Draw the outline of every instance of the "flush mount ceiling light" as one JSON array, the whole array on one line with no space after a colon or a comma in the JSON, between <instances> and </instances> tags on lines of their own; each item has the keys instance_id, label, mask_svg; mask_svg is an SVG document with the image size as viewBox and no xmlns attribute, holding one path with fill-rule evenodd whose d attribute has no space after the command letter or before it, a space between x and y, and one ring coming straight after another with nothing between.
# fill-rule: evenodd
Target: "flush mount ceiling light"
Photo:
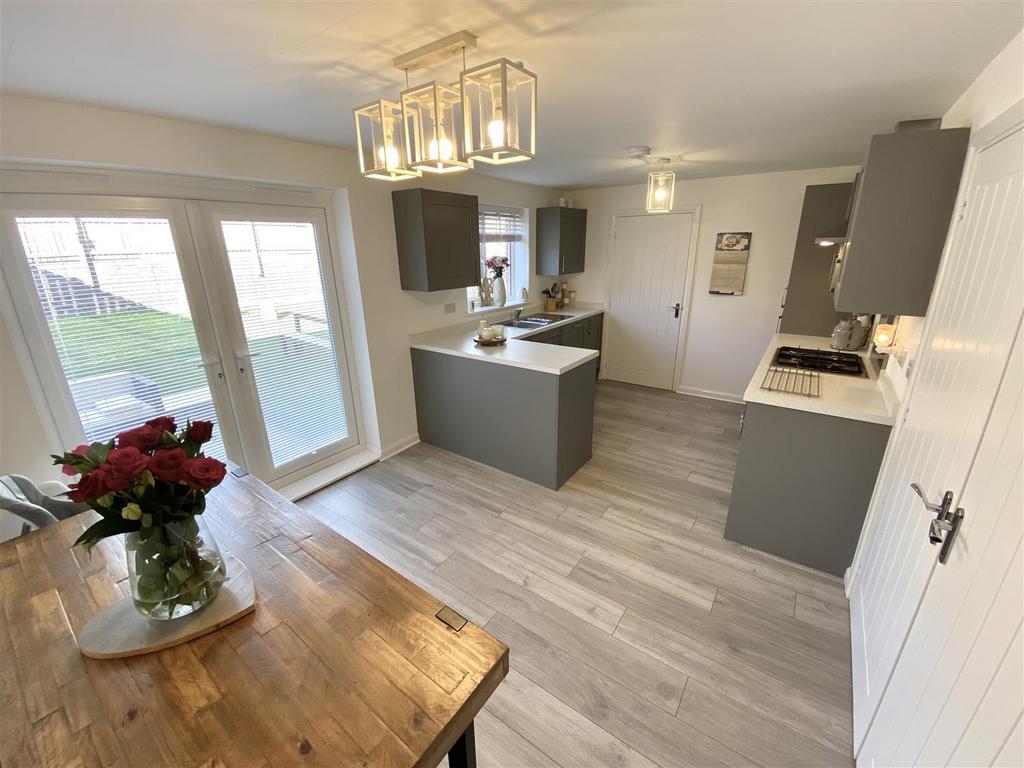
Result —
<instances>
[{"instance_id":1,"label":"flush mount ceiling light","mask_svg":"<svg viewBox=\"0 0 1024 768\"><path fill-rule=\"evenodd\" d=\"M372 179L398 180L421 175L422 171L441 173L462 171L472 168L475 159L497 164L533 159L536 149L536 76L518 64L504 58L466 70L466 50L476 47L476 36L466 29L394 58L393 65L406 74L406 89L401 92L399 104L385 98L354 110L361 172ZM457 82L432 81L410 88L408 74L413 70L437 64L462 52L463 69Z\"/></svg>"},{"instance_id":2,"label":"flush mount ceiling light","mask_svg":"<svg viewBox=\"0 0 1024 768\"><path fill-rule=\"evenodd\" d=\"M536 155L536 76L521 64L502 58L461 72L461 83L466 149L467 157L493 164L503 164L528 160Z\"/></svg>"},{"instance_id":3,"label":"flush mount ceiling light","mask_svg":"<svg viewBox=\"0 0 1024 768\"><path fill-rule=\"evenodd\" d=\"M380 99L354 110L358 154L361 172L365 177L393 181L401 180L421 175L420 170L409 167L401 105L385 99Z\"/></svg>"}]
</instances>

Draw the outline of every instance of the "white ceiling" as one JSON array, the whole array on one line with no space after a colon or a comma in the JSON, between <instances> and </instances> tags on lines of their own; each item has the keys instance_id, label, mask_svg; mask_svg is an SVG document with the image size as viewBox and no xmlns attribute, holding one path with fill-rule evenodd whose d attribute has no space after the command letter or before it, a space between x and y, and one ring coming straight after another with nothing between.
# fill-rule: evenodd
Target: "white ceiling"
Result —
<instances>
[{"instance_id":1,"label":"white ceiling","mask_svg":"<svg viewBox=\"0 0 1024 768\"><path fill-rule=\"evenodd\" d=\"M480 170L495 176L564 188L640 182L645 172L623 152L628 144L649 144L659 153L686 156L675 169L683 177L702 177L859 163L870 135L889 130L897 120L941 115L1024 23L1022 2L702 2L193 2L0 2L0 6L0 90L178 117L346 147L354 146L351 108L383 95L396 96L405 79L389 62L396 55L465 27L481 36L470 64L502 56L519 59L539 76L538 159L528 163ZM455 77L460 62L413 78Z\"/></svg>"}]
</instances>

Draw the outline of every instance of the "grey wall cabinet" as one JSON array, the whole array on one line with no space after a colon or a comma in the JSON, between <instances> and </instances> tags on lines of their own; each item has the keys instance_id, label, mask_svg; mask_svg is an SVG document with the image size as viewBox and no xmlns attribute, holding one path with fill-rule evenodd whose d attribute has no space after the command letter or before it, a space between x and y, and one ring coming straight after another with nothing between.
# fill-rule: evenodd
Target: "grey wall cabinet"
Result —
<instances>
[{"instance_id":1,"label":"grey wall cabinet","mask_svg":"<svg viewBox=\"0 0 1024 768\"><path fill-rule=\"evenodd\" d=\"M478 197L425 189L395 190L392 195L401 286L404 291L437 291L477 285L480 280L480 246L478 216Z\"/></svg>"},{"instance_id":2,"label":"grey wall cabinet","mask_svg":"<svg viewBox=\"0 0 1024 768\"><path fill-rule=\"evenodd\" d=\"M780 332L816 336L828 336L839 321L846 316L836 311L829 288L829 274L836 248L825 248L815 244L815 238L845 225L854 184L850 183L807 186L794 250L794 255L779 328ZM842 235L844 228L835 233Z\"/></svg>"},{"instance_id":3,"label":"grey wall cabinet","mask_svg":"<svg viewBox=\"0 0 1024 768\"><path fill-rule=\"evenodd\" d=\"M841 312L925 315L953 212L969 138L969 128L909 130L873 137L855 195L852 213L834 296L834 307Z\"/></svg>"},{"instance_id":4,"label":"grey wall cabinet","mask_svg":"<svg viewBox=\"0 0 1024 768\"><path fill-rule=\"evenodd\" d=\"M851 563L890 432L889 426L748 402L744 414L738 457L725 531L725 538L840 576Z\"/></svg>"},{"instance_id":5,"label":"grey wall cabinet","mask_svg":"<svg viewBox=\"0 0 1024 768\"><path fill-rule=\"evenodd\" d=\"M537 208L536 261L536 275L552 276L584 272L585 267L585 255L587 211L582 209L559 207Z\"/></svg>"}]
</instances>

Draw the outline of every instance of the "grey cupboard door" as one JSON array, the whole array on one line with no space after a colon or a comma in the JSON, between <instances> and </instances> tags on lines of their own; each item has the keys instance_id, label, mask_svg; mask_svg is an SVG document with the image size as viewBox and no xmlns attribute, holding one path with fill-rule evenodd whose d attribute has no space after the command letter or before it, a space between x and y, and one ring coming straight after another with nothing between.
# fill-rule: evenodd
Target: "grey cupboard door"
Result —
<instances>
[{"instance_id":1,"label":"grey cupboard door","mask_svg":"<svg viewBox=\"0 0 1024 768\"><path fill-rule=\"evenodd\" d=\"M477 285L480 279L479 266L480 257L478 211L478 202L475 196L424 190L424 224L429 290L434 291Z\"/></svg>"},{"instance_id":2,"label":"grey cupboard door","mask_svg":"<svg viewBox=\"0 0 1024 768\"><path fill-rule=\"evenodd\" d=\"M565 346L586 348L586 328L587 324L585 320L579 322L570 324L562 329L562 344Z\"/></svg>"},{"instance_id":3,"label":"grey cupboard door","mask_svg":"<svg viewBox=\"0 0 1024 768\"><path fill-rule=\"evenodd\" d=\"M581 273L585 270L585 254L587 211L583 209L563 209L560 237L560 246L561 268L559 274Z\"/></svg>"}]
</instances>

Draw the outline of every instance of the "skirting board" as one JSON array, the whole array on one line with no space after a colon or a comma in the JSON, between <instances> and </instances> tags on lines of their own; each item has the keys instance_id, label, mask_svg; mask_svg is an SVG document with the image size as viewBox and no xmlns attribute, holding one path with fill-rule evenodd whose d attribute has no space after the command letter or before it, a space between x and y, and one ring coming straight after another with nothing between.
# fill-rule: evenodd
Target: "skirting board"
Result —
<instances>
[{"instance_id":1,"label":"skirting board","mask_svg":"<svg viewBox=\"0 0 1024 768\"><path fill-rule=\"evenodd\" d=\"M395 441L394 441L387 446L381 449L380 461L383 461L419 443L420 438L418 433L413 433Z\"/></svg>"},{"instance_id":2,"label":"skirting board","mask_svg":"<svg viewBox=\"0 0 1024 768\"><path fill-rule=\"evenodd\" d=\"M676 393L709 399L740 404L744 402L742 397L729 393L720 392L681 386L676 389Z\"/></svg>"}]
</instances>

